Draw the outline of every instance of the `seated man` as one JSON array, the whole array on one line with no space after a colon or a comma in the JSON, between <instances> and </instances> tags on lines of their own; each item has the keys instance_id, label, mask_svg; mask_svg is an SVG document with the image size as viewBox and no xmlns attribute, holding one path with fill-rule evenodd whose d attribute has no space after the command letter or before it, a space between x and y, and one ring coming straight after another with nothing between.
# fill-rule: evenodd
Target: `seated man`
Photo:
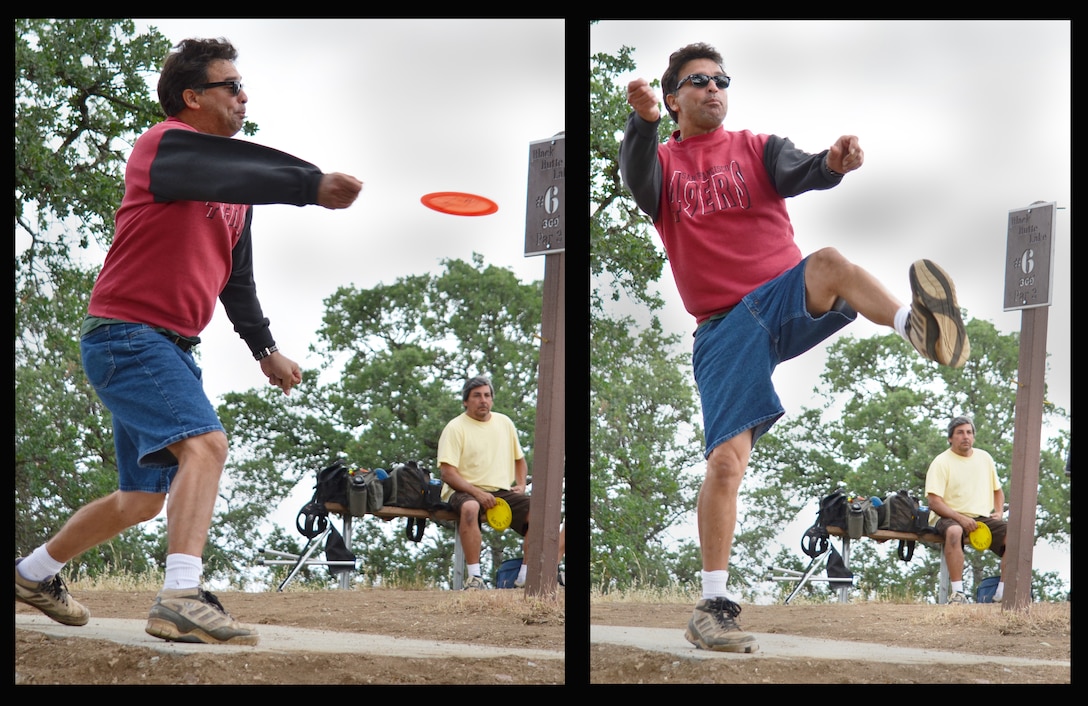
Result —
<instances>
[{"instance_id":1,"label":"seated man","mask_svg":"<svg viewBox=\"0 0 1088 706\"><path fill-rule=\"evenodd\" d=\"M458 530L466 562L467 575L464 590L486 589L480 567L482 538L480 525L486 518L486 511L496 505L496 498L502 498L509 504L512 517L510 528L524 538L528 530L530 499L526 493L528 466L512 420L504 414L492 411L493 389L489 378L478 376L466 381L462 393L465 412L447 423L440 437L437 458L443 483L442 498L459 516ZM515 585L520 587L525 584L528 561L527 543L523 541L523 560Z\"/></svg>"},{"instance_id":2,"label":"seated man","mask_svg":"<svg viewBox=\"0 0 1088 706\"><path fill-rule=\"evenodd\" d=\"M949 574L951 592L948 603L963 604L969 602L963 588L964 546L970 533L982 522L988 526L993 537L989 549L1001 558L1001 578L993 598L994 602L1002 600L1003 594L1007 522L1003 520L1004 506L1004 495L993 458L988 452L974 447L975 427L970 417L958 416L951 421L947 431L950 448L937 456L930 465L926 477L925 490L930 510L930 522L945 539L944 554Z\"/></svg>"}]
</instances>

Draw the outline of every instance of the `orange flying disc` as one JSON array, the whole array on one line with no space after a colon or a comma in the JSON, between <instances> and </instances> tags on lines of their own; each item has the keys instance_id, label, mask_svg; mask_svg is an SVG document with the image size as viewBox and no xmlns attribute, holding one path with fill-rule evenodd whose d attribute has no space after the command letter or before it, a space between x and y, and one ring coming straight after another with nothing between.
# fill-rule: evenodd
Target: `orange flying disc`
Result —
<instances>
[{"instance_id":1,"label":"orange flying disc","mask_svg":"<svg viewBox=\"0 0 1088 706\"><path fill-rule=\"evenodd\" d=\"M466 216L481 216L495 213L498 209L497 203L483 196L461 192L432 192L421 197L421 203L434 210L448 214Z\"/></svg>"}]
</instances>

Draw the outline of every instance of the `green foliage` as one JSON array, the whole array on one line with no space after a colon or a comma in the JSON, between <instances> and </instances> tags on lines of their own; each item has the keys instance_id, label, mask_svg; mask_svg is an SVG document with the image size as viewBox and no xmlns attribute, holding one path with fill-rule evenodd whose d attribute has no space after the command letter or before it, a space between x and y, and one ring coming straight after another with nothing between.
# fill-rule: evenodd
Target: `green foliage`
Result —
<instances>
[{"instance_id":1,"label":"green foliage","mask_svg":"<svg viewBox=\"0 0 1088 706\"><path fill-rule=\"evenodd\" d=\"M592 58L590 148L591 170L591 275L601 283L591 291L590 466L591 582L602 590L624 591L634 586L666 586L677 576L692 577L696 554L690 543L676 550L669 547L669 530L691 510L701 480L680 472L700 459L701 435L694 421L697 411L689 364L676 351L680 336L665 334L655 315L641 331L631 317L613 317L605 307L624 296L643 304L652 312L663 304L650 285L661 277L664 253L654 246L652 228L621 183L618 166L618 136L628 112L624 87L614 85L616 75L633 68L627 48L617 58L601 54Z\"/></svg>"},{"instance_id":2,"label":"green foliage","mask_svg":"<svg viewBox=\"0 0 1088 706\"><path fill-rule=\"evenodd\" d=\"M697 443L700 436L691 421L697 411L690 385L690 374L678 356L667 355L677 344L676 337L665 337L656 319L637 335L631 333L631 321L596 317L592 322L591 371L591 450L590 461L591 575L594 586L628 588L633 582L642 585L666 585L677 570L678 555L665 547L669 530L691 510L701 480L680 472L699 458ZM694 432L695 443L685 441L684 429Z\"/></svg>"},{"instance_id":3,"label":"green foliage","mask_svg":"<svg viewBox=\"0 0 1088 706\"><path fill-rule=\"evenodd\" d=\"M86 265L94 257L83 253L95 237L104 245L112 235L113 215L123 193L123 170L127 149L137 135L161 116L146 82L170 46L157 32L133 37L133 23L129 20L16 18L15 25L14 145L15 149L14 229L15 233L15 551L28 552L57 530L78 507L117 488L110 417L85 379L79 354L78 331L98 267ZM154 525L134 529L84 555L69 567L70 576L95 574L109 569L144 573L155 548Z\"/></svg>"},{"instance_id":4,"label":"green foliage","mask_svg":"<svg viewBox=\"0 0 1088 706\"><path fill-rule=\"evenodd\" d=\"M592 586L606 592L671 581L691 584L701 566L697 544L668 542L667 529L692 511L701 477L682 477L678 472L701 461L702 433L695 420L688 357L673 357L679 338L662 331L654 313L662 304L655 290L666 259L649 224L622 184L617 159L627 114L626 89L616 78L635 69L631 47L622 47L615 57L603 53L591 57L590 114L591 267L591 474L590 497ZM1018 367L1018 335L1002 335L988 322L967 321L973 357L958 371L926 362L896 333L859 340L844 335L832 343L818 393L822 403L781 420L756 446L744 484L730 577L740 587L753 591L772 565L802 571L809 562L794 546L771 553L781 532L807 506L839 485L856 494L883 496L903 488L922 498L925 474L931 459L947 447L943 426L957 413L972 414L978 428L977 445L993 453L1006 484L1014 434L1015 384ZM851 565L857 569L859 589L864 596L891 600L935 598L940 556L920 545L909 564L897 560L895 543L858 542L852 548ZM1068 413L1046 404L1043 430L1063 427L1042 451L1036 537L1060 544L1069 539L1069 479L1062 473L1069 444ZM991 553L968 553L968 583L997 573L997 558ZM643 306L650 313L642 334L633 318L612 319L606 307L609 301ZM658 138L665 140L672 126L663 119ZM804 589L828 595L826 583ZM779 585L775 589L786 596L793 586Z\"/></svg>"},{"instance_id":5,"label":"green foliage","mask_svg":"<svg viewBox=\"0 0 1088 706\"><path fill-rule=\"evenodd\" d=\"M816 392L825 402L818 408L809 408L781 421L756 445L742 491L745 509L734 545L737 563L749 579L758 579L772 564L763 547L796 517L801 508L841 486L851 494L883 496L904 488L926 505L924 490L925 474L932 459L947 448L946 422L961 412L973 416L977 430L976 446L993 454L1006 489L1006 502L1011 501L1008 482L1014 437L1015 381L1019 352L1018 334L999 334L991 323L969 319L966 325L972 344L972 357L962 369L955 370L923 361L901 337L894 333L862 340L843 335L829 346L827 366ZM858 542L851 546L851 567L860 578L859 589L869 595L907 594L936 600L940 554L920 546L908 566L896 558L897 543ZM1070 484L1063 472L1064 451L1068 448L1068 432L1060 432L1041 455L1039 504L1036 510L1036 539L1061 543L1069 538ZM999 559L990 552L967 551L965 571L969 586L999 572ZM1065 411L1046 404L1043 425L1058 426L1069 423ZM783 556L777 556L774 565L795 568Z\"/></svg>"},{"instance_id":6,"label":"green foliage","mask_svg":"<svg viewBox=\"0 0 1088 706\"><path fill-rule=\"evenodd\" d=\"M152 83L173 43L155 29L137 36L131 19L15 19L15 392L15 532L17 553L27 553L59 529L76 509L117 489L111 417L87 382L79 355L78 332L102 257L112 238L114 212L122 200L125 161L137 136L163 117ZM318 339L330 362L319 371L306 371L308 380L330 379L285 398L274 387L227 395L219 411L233 443L205 554L206 577L241 585L240 567L250 567L270 512L300 482L312 483L316 472L333 456L343 454L361 465L388 465L415 457L432 465L441 425L461 411L459 392L463 379L478 372L491 374L496 386L496 409L513 417L530 456L534 429L542 282L520 284L510 271L484 265L478 255L470 262L450 261L441 277L409 277L371 291L341 290L327 302L330 312ZM161 518L132 529L75 559L67 568L70 578L116 573L142 575L165 565L165 524ZM450 530L434 527L418 547L391 533L388 555L373 555L376 566L407 574L416 551L434 576L448 577L453 541ZM497 563L518 543L510 531L490 540L489 558ZM298 544L273 527L269 541ZM242 132L253 135L257 126L247 122Z\"/></svg>"},{"instance_id":7,"label":"green foliage","mask_svg":"<svg viewBox=\"0 0 1088 706\"><path fill-rule=\"evenodd\" d=\"M591 304L595 313L600 310L602 293L608 292L612 301L619 301L623 294L654 309L660 308L663 302L652 285L660 279L665 261L664 251L655 245L656 235L622 183L618 160L619 147L626 119L630 109L626 101L626 87L615 84L618 76L635 68L630 47L623 47L616 57L605 54L594 55L591 60L590 95L590 192L591 209L590 230L590 273L593 278L610 277L610 286L591 290ZM659 128L662 139L668 136L667 121L662 121Z\"/></svg>"},{"instance_id":8,"label":"green foliage","mask_svg":"<svg viewBox=\"0 0 1088 706\"><path fill-rule=\"evenodd\" d=\"M70 220L78 225L80 246L84 248L91 233L107 242L112 236L112 214L123 196L123 170L128 150L137 135L163 115L148 85L147 77L158 70L170 47L168 40L156 31L133 37L134 23L130 20L21 18L15 20L15 140L16 157L15 222L37 236L57 222ZM61 254L70 248L59 240L54 247L36 242L50 254Z\"/></svg>"},{"instance_id":9,"label":"green foliage","mask_svg":"<svg viewBox=\"0 0 1088 706\"><path fill-rule=\"evenodd\" d=\"M539 336L543 291L541 282L521 283L509 269L486 265L477 253L471 261L444 260L445 271L437 275L411 275L365 290L342 286L326 300L326 315L313 347L326 362L319 371L307 371L297 393L285 399L274 387L227 395L219 411L233 445L230 467L231 483L220 491L227 510L217 517L214 530L217 545L236 563L252 552L252 537L265 516L301 482L312 484L318 471L333 457L343 456L356 466L385 468L414 459L435 470L438 439L445 424L463 411L460 387L469 376L489 374L495 388L495 410L513 418L532 471ZM428 526L420 544L406 540L402 521L387 523L368 516L354 523L351 547L375 580L414 573L438 586L451 576L454 536L448 528ZM521 555L521 540L514 532L484 533L486 564L497 567L503 559ZM229 574L229 561L221 567Z\"/></svg>"}]
</instances>

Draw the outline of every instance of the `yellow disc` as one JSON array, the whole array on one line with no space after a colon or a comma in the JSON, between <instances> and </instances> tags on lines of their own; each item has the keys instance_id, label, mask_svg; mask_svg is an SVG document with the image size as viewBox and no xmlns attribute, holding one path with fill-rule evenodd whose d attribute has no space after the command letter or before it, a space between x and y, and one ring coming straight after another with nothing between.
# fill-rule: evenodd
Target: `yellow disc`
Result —
<instances>
[{"instance_id":1,"label":"yellow disc","mask_svg":"<svg viewBox=\"0 0 1088 706\"><path fill-rule=\"evenodd\" d=\"M509 505L504 499L496 497L496 504L485 512L488 524L493 528L497 530L504 530L510 526L512 519L512 514Z\"/></svg>"},{"instance_id":2,"label":"yellow disc","mask_svg":"<svg viewBox=\"0 0 1088 706\"><path fill-rule=\"evenodd\" d=\"M990 547L992 540L992 535L988 526L982 522L978 522L975 530L969 534L969 542L976 550L983 551Z\"/></svg>"}]
</instances>

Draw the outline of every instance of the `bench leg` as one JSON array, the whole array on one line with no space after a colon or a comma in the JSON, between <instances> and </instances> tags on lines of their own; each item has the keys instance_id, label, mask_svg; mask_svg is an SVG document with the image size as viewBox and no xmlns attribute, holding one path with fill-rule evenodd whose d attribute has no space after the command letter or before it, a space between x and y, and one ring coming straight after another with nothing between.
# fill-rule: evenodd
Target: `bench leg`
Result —
<instances>
[{"instance_id":1,"label":"bench leg","mask_svg":"<svg viewBox=\"0 0 1088 706\"><path fill-rule=\"evenodd\" d=\"M797 584L793 590L782 604L787 605L804 586L810 579L819 567L821 562L827 559L830 549L818 555L812 559L807 569L798 577Z\"/></svg>"},{"instance_id":2,"label":"bench leg","mask_svg":"<svg viewBox=\"0 0 1088 706\"><path fill-rule=\"evenodd\" d=\"M309 562L310 557L320 548L322 547L322 543L329 534L330 528L326 527L325 531L312 539L310 541L302 554L298 556L297 561L288 575L281 583L278 587L276 591L281 592Z\"/></svg>"},{"instance_id":3,"label":"bench leg","mask_svg":"<svg viewBox=\"0 0 1088 706\"><path fill-rule=\"evenodd\" d=\"M464 556L464 552L460 537L458 523L454 522L455 551L453 565L453 573L452 586L453 590L461 590L464 585L464 575L465 571Z\"/></svg>"},{"instance_id":4,"label":"bench leg","mask_svg":"<svg viewBox=\"0 0 1088 706\"><path fill-rule=\"evenodd\" d=\"M941 558L940 565L938 604L947 604L950 591L949 573L946 558L943 549L943 545L939 546Z\"/></svg>"},{"instance_id":5,"label":"bench leg","mask_svg":"<svg viewBox=\"0 0 1088 706\"><path fill-rule=\"evenodd\" d=\"M349 512L343 515L343 529L342 534L347 546L351 547L352 531L352 518ZM352 572L346 571L339 574L339 588L342 590L350 590L352 586Z\"/></svg>"},{"instance_id":6,"label":"bench leg","mask_svg":"<svg viewBox=\"0 0 1088 706\"><path fill-rule=\"evenodd\" d=\"M841 540L842 542L842 555L844 566L848 570L850 566L850 538L847 536L843 536ZM848 603L849 599L849 586L843 586L838 589L840 603Z\"/></svg>"}]
</instances>

